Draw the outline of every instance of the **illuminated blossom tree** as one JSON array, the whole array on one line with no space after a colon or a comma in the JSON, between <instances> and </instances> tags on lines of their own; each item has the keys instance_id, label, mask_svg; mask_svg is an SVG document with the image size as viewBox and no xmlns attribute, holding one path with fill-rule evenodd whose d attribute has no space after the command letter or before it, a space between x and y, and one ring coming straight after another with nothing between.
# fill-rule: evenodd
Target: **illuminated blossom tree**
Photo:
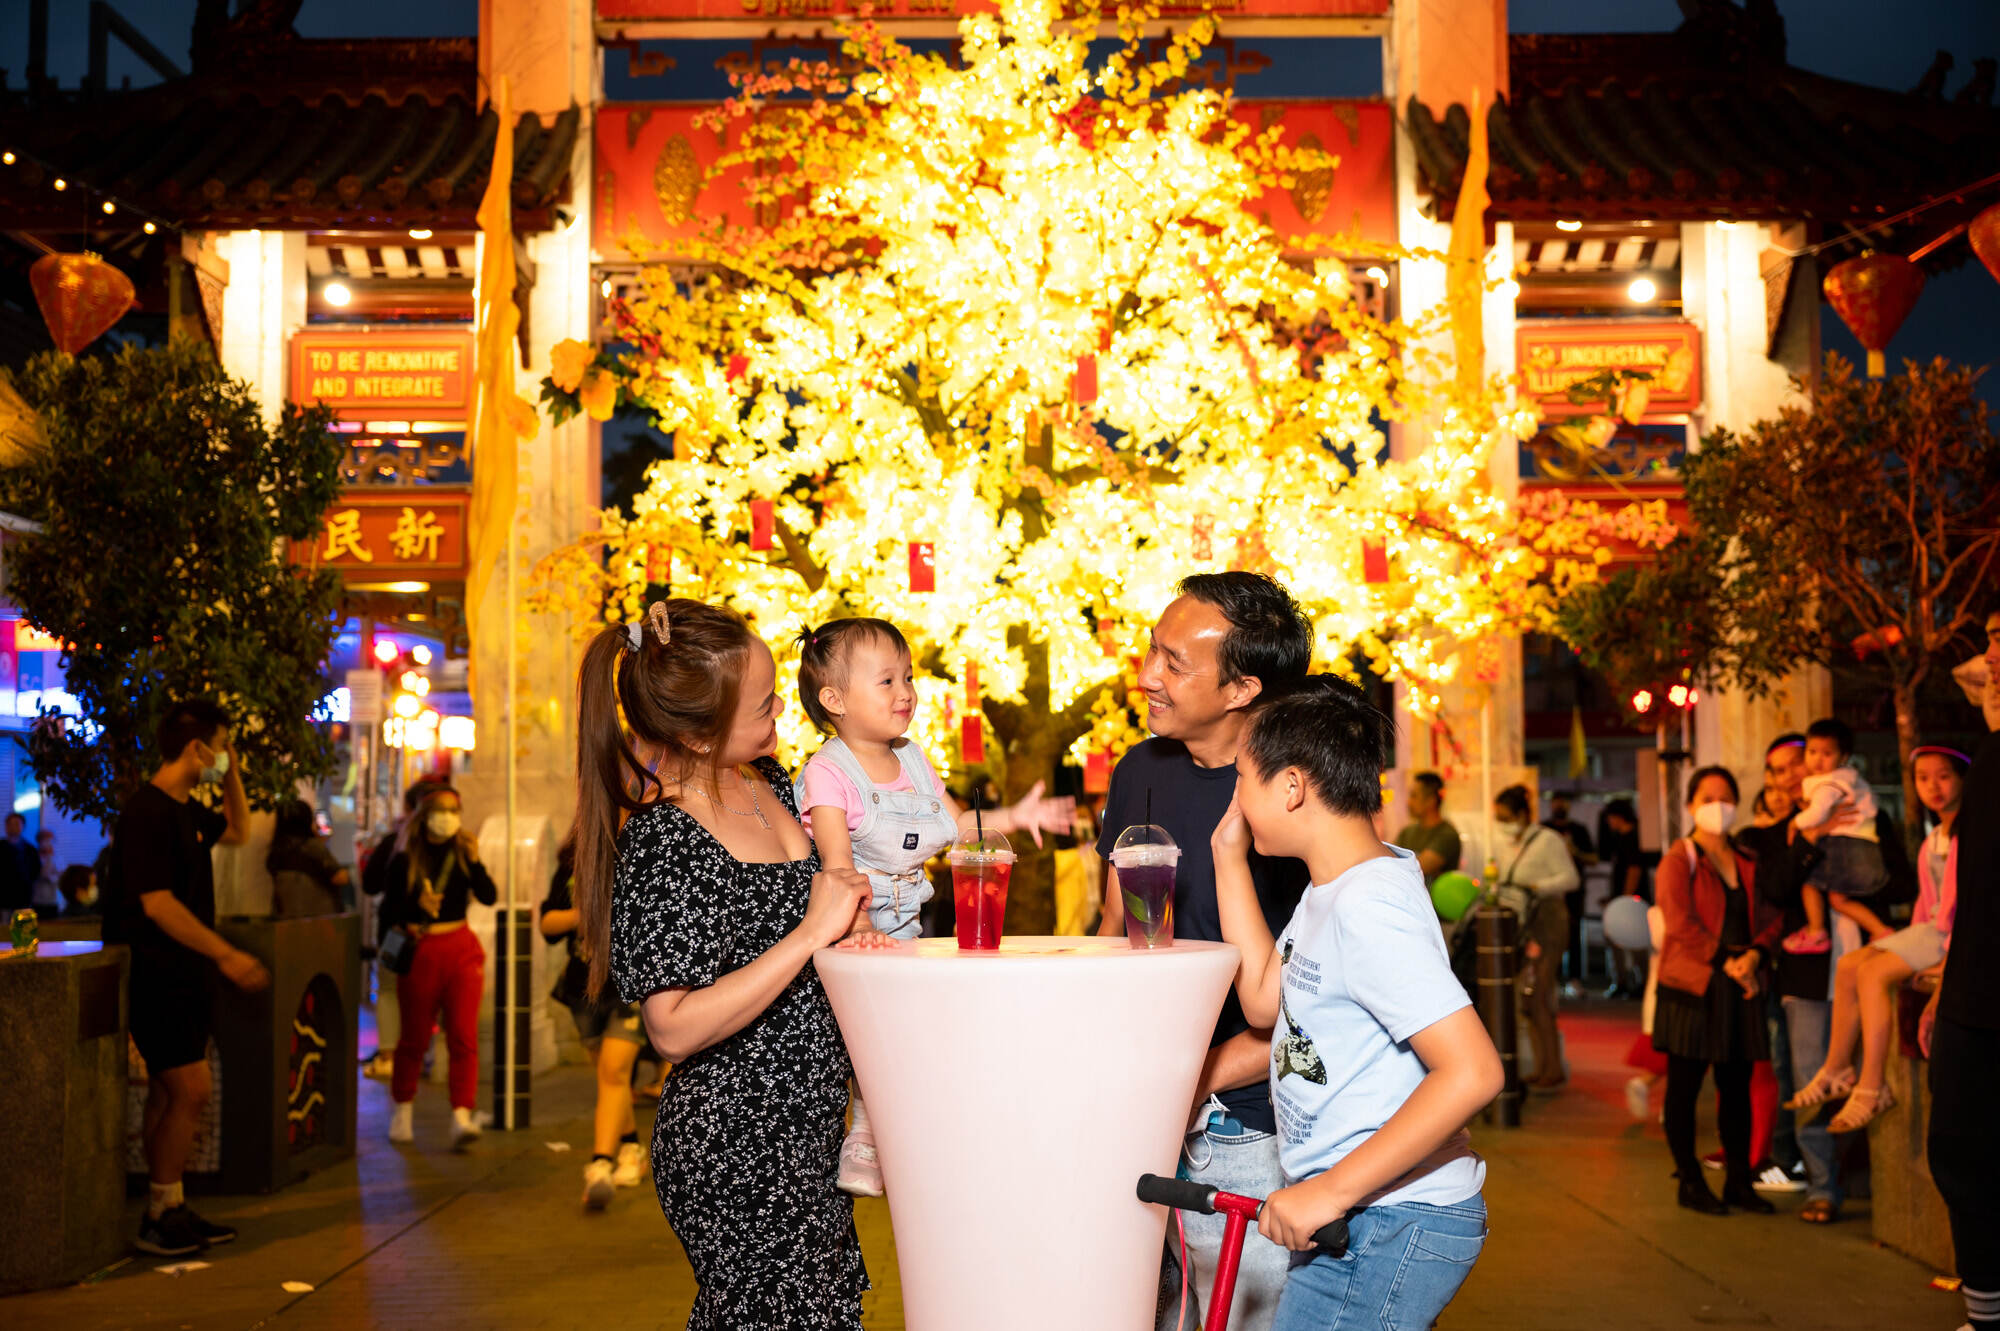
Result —
<instances>
[{"instance_id":1,"label":"illuminated blossom tree","mask_svg":"<svg viewBox=\"0 0 2000 1331\"><path fill-rule=\"evenodd\" d=\"M1332 163L1231 118L1228 97L1185 78L1214 29L1196 20L1150 59L1139 46L1144 12L1122 13L1123 49L1093 63L1094 12L1062 20L1050 0L1008 0L998 15L964 18L955 57L913 53L865 22L846 28L846 61L743 78L723 117L740 126L740 150L718 168L741 172L763 228L712 227L697 256L706 266L653 267L611 317L617 351L559 346L544 400L606 418L621 399L649 409L674 446L632 508L538 570L541 606L590 622L634 616L649 584L734 605L752 618L788 668L789 630L840 615L877 614L910 634L920 680L920 737L943 759L972 711L1001 742L989 757L1011 795L1047 773L1065 752L1120 747L1129 734L1121 669L1184 574L1236 566L1278 575L1313 615L1322 667L1405 680L1420 708L1458 671L1458 643L1550 621L1545 558L1517 539L1507 507L1487 486L1487 449L1517 426L1485 385L1463 397L1432 327L1374 319L1362 308L1333 238L1279 239L1251 208L1265 192ZM1417 422L1433 442L1417 456L1391 461L1383 432L1388 421Z\"/></svg>"}]
</instances>

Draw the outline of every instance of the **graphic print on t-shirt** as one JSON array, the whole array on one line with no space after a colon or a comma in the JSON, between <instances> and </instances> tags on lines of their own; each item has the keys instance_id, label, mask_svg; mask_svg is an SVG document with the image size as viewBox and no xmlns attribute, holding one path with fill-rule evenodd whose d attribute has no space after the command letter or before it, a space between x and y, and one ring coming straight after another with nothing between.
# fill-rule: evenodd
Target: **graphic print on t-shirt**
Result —
<instances>
[{"instance_id":1,"label":"graphic print on t-shirt","mask_svg":"<svg viewBox=\"0 0 2000 1331\"><path fill-rule=\"evenodd\" d=\"M1281 1082L1286 1076L1295 1075L1319 1085L1327 1084L1326 1068L1315 1049L1311 1039L1293 1018L1281 988L1281 1014L1288 1032L1287 1037L1273 1046L1274 1082ZM1287 939L1281 959L1281 968L1289 968L1293 961L1293 942ZM1301 958L1301 965L1311 966Z\"/></svg>"}]
</instances>

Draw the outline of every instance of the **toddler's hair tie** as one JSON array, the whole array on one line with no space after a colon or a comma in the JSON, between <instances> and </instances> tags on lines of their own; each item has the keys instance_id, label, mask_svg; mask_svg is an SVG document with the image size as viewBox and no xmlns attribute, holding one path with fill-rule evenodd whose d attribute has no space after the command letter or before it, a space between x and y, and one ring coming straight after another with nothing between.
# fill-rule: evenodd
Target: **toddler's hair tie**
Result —
<instances>
[{"instance_id":1,"label":"toddler's hair tie","mask_svg":"<svg viewBox=\"0 0 2000 1331\"><path fill-rule=\"evenodd\" d=\"M638 652L642 644L642 636L643 628L641 624L634 622L624 626L625 636L624 651L634 653Z\"/></svg>"}]
</instances>

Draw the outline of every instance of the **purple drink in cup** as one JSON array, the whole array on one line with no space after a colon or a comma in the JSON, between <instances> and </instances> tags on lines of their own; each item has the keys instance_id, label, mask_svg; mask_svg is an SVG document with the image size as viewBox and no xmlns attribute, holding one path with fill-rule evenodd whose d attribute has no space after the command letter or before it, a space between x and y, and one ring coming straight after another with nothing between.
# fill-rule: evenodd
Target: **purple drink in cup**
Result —
<instances>
[{"instance_id":1,"label":"purple drink in cup","mask_svg":"<svg viewBox=\"0 0 2000 1331\"><path fill-rule=\"evenodd\" d=\"M1110 858L1116 872L1124 910L1127 936L1131 947L1144 949L1170 947L1173 942L1172 909L1177 866L1181 851L1166 831L1155 825L1146 824L1129 828L1118 838Z\"/></svg>"}]
</instances>

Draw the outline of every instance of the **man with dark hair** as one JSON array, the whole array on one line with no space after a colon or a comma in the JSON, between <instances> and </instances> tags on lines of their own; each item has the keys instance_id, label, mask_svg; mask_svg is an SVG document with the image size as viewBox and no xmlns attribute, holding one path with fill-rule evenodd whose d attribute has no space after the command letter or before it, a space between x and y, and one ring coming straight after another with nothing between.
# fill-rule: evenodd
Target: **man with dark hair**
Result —
<instances>
[{"instance_id":1,"label":"man with dark hair","mask_svg":"<svg viewBox=\"0 0 2000 1331\"><path fill-rule=\"evenodd\" d=\"M1440 875L1459 869L1462 856L1460 834L1442 813L1444 785L1442 777L1434 771L1419 771L1412 776L1407 796L1411 819L1396 835L1395 844L1414 853L1428 885Z\"/></svg>"},{"instance_id":2,"label":"man with dark hair","mask_svg":"<svg viewBox=\"0 0 2000 1331\"><path fill-rule=\"evenodd\" d=\"M185 1205L181 1179L198 1125L213 1091L207 1055L211 1024L210 983L213 970L246 992L269 984L266 968L216 933L212 849L217 843L238 844L245 840L249 811L223 710L199 699L170 707L157 732L158 770L122 807L113 836L116 868L105 890L105 940L130 946L130 1034L147 1068L149 1091L142 1128L151 1181L149 1202L136 1245L143 1252L178 1257L235 1238L235 1230L206 1221ZM198 785L221 784L224 812L219 814L190 798Z\"/></svg>"},{"instance_id":3,"label":"man with dark hair","mask_svg":"<svg viewBox=\"0 0 2000 1331\"><path fill-rule=\"evenodd\" d=\"M1236 791L1238 756L1255 703L1298 684L1309 670L1313 641L1312 624L1285 588L1264 575L1236 571L1188 577L1156 623L1140 675L1152 737L1127 752L1113 773L1097 847L1107 860L1121 832L1148 819L1166 830L1180 848L1173 907L1175 936L1182 939L1221 941L1210 839ZM1233 992L1225 999L1199 1085L1184 1160L1190 1178L1230 1191L1260 1196L1283 1186L1273 1112L1266 1086L1270 1031L1251 1029ZM1254 1243L1244 1249L1233 1324L1253 1330L1269 1325L1287 1269L1286 1253L1274 1244ZM1303 863L1251 855L1249 868L1260 904L1272 930L1283 928L1306 885ZM1190 1291L1211 1278L1222 1240L1222 1217L1186 1217ZM1122 937L1125 917L1115 869L1109 869L1101 934ZM1171 1328L1180 1316L1177 1271L1166 1280L1177 1291L1164 1310L1163 1324ZM1201 1317L1192 1297L1184 1321L1191 1328Z\"/></svg>"}]
</instances>

